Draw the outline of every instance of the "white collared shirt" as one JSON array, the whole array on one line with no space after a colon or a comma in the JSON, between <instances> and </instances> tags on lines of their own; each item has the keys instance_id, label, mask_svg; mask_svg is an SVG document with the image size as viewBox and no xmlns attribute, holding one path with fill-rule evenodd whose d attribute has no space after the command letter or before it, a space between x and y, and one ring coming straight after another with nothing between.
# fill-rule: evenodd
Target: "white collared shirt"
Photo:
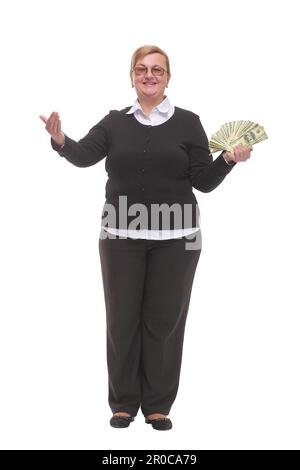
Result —
<instances>
[{"instance_id":1,"label":"white collared shirt","mask_svg":"<svg viewBox=\"0 0 300 470\"><path fill-rule=\"evenodd\" d=\"M159 105L152 109L149 116L145 115L137 98L131 108L126 114L134 114L134 116L141 124L148 125L159 125L170 119L176 109L170 102L167 96L165 98ZM131 238L156 239L167 239L176 238L191 234L199 230L199 227L195 227L183 229L165 230L153 230L143 229L139 230L127 229L119 229L108 227L102 227L109 232L113 234Z\"/></svg>"}]
</instances>

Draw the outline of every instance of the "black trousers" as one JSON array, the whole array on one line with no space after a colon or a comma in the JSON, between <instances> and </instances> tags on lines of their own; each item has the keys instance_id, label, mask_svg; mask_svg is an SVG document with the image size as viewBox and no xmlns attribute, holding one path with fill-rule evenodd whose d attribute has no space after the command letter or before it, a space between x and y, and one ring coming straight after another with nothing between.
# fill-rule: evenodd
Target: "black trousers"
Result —
<instances>
[{"instance_id":1,"label":"black trousers","mask_svg":"<svg viewBox=\"0 0 300 470\"><path fill-rule=\"evenodd\" d=\"M102 239L100 234L99 249L106 310L106 318L107 330L106 334L107 348L108 384L109 389L108 402L113 413L120 411L136 416L140 407L144 416L154 413L168 414L177 394L181 367L185 325L189 306L194 276L202 248L187 250L184 245L191 240L191 235L167 240L134 239L117 236Z\"/></svg>"}]
</instances>

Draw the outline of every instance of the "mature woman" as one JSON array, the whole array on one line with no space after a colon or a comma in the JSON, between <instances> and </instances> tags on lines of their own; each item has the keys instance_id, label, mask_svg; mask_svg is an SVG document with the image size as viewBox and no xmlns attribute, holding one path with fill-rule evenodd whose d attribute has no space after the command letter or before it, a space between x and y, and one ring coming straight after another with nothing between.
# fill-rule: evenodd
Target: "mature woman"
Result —
<instances>
[{"instance_id":1,"label":"mature woman","mask_svg":"<svg viewBox=\"0 0 300 470\"><path fill-rule=\"evenodd\" d=\"M145 45L137 49L132 56L130 71L131 82L136 91L137 97L133 105L119 110L112 110L77 142L62 132L58 112L53 112L48 119L40 115L51 137L52 148L74 165L81 167L93 165L106 157L105 167L108 174L105 205L103 209L99 248L106 309L107 331L107 353L109 404L113 414L109 423L115 427L128 427L137 414L140 406L145 419L154 429L165 430L172 428L172 423L168 415L178 391L185 326L194 276L201 251L201 236L198 205L192 188L205 192L215 189L236 164L249 158L252 147L237 146L232 153L223 151L214 161L208 147L207 137L197 114L173 105L164 93L171 77L169 60L166 53L158 47Z\"/></svg>"}]
</instances>

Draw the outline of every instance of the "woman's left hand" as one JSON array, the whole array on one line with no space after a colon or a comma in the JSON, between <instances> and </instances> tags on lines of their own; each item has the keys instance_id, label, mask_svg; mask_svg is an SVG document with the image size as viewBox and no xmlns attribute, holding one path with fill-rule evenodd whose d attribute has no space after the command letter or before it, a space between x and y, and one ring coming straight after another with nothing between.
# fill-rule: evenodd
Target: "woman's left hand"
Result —
<instances>
[{"instance_id":1,"label":"woman's left hand","mask_svg":"<svg viewBox=\"0 0 300 470\"><path fill-rule=\"evenodd\" d=\"M248 160L250 158L251 154L250 154L253 149L253 147L244 146L243 144L240 144L233 148L233 153L228 151L223 154L224 157L228 163L236 162L240 162Z\"/></svg>"}]
</instances>

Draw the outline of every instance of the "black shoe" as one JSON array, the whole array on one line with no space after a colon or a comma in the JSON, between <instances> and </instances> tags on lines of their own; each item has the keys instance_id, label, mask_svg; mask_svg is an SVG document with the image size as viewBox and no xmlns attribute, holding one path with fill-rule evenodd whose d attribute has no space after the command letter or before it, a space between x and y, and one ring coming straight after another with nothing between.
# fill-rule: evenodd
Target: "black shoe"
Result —
<instances>
[{"instance_id":1,"label":"black shoe","mask_svg":"<svg viewBox=\"0 0 300 470\"><path fill-rule=\"evenodd\" d=\"M121 428L125 428L129 426L132 421L134 421L134 417L130 416L125 416L115 415L110 419L110 423L112 427Z\"/></svg>"},{"instance_id":2,"label":"black shoe","mask_svg":"<svg viewBox=\"0 0 300 470\"><path fill-rule=\"evenodd\" d=\"M157 430L168 430L172 428L172 423L170 419L166 417L162 418L148 419L146 416L145 418L145 422L147 423L151 423L153 428Z\"/></svg>"}]
</instances>

